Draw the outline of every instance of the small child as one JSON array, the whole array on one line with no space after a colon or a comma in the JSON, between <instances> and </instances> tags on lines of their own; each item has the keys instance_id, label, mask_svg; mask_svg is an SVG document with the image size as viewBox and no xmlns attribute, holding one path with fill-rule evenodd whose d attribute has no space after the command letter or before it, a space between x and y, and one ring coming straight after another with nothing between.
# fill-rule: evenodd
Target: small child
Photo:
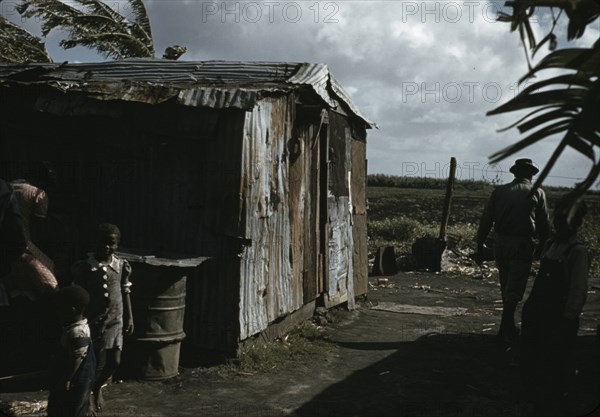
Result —
<instances>
[{"instance_id":1,"label":"small child","mask_svg":"<svg viewBox=\"0 0 600 417\"><path fill-rule=\"evenodd\" d=\"M89 301L89 294L81 287L74 286L60 289L53 298L56 315L63 327L59 345L59 351L51 369L51 383L48 401L48 417L68 417L72 416L85 417L88 412L90 395L94 379L96 363L93 349L91 345L91 334L87 321L83 316L83 312Z\"/></svg>"},{"instance_id":2,"label":"small child","mask_svg":"<svg viewBox=\"0 0 600 417\"><path fill-rule=\"evenodd\" d=\"M112 376L120 364L123 341L123 335L129 335L133 333L133 319L130 298L130 281L131 267L127 261L118 257L114 253L118 246L121 236L118 227L112 224L104 223L98 226L96 238L96 252L88 254L87 259L75 263L72 268L74 283L86 289L90 295L90 302L85 314L89 322L97 360L96 379L93 388L94 401L90 406L89 414L94 415L102 409L103 404L102 387Z\"/></svg>"}]
</instances>

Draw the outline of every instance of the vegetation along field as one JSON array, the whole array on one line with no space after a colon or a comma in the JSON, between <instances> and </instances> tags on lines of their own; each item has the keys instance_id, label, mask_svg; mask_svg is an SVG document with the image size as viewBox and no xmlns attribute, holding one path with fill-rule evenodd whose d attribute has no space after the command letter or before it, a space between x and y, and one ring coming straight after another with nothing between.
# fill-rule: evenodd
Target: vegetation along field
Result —
<instances>
[{"instance_id":1,"label":"vegetation along field","mask_svg":"<svg viewBox=\"0 0 600 417\"><path fill-rule=\"evenodd\" d=\"M426 236L437 237L439 233L446 183L445 179L410 177L399 177L377 174L368 176L367 185L369 251L374 252L378 246L394 246L397 254L410 252L412 243L419 237ZM455 184L448 229L449 236L455 239L459 247L475 249L475 237L479 220L486 202L494 187L490 182L458 180ZM596 275L600 274L600 192L589 192L585 198L588 205L588 213L579 234L580 238L586 243L592 259L592 273ZM567 188L545 187L551 214L555 201L570 190Z\"/></svg>"}]
</instances>

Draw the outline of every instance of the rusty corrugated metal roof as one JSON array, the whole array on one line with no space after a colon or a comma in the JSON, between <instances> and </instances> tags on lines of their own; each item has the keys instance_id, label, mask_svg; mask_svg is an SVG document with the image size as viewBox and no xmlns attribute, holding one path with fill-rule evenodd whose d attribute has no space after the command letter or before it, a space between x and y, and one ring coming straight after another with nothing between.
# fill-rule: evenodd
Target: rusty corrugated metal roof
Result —
<instances>
[{"instance_id":1,"label":"rusty corrugated metal roof","mask_svg":"<svg viewBox=\"0 0 600 417\"><path fill-rule=\"evenodd\" d=\"M363 116L352 102L349 95L331 74L326 64L274 62L200 61L173 61L157 59L130 59L118 61L108 61L95 63L31 64L24 65L0 64L0 83L20 82L29 83L44 83L65 91L76 91L91 94L100 99L116 99L154 103L174 98L182 105L221 108L231 107L245 109L251 108L262 92L285 91L302 86L308 86L332 108L338 108L341 102L355 115L372 128L376 125Z\"/></svg>"}]
</instances>

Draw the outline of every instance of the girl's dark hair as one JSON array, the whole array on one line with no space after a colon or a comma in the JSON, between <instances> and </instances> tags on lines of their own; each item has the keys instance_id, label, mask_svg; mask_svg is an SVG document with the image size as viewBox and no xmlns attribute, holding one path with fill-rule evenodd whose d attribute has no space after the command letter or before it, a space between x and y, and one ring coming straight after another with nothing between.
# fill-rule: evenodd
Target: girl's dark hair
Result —
<instances>
[{"instance_id":1,"label":"girl's dark hair","mask_svg":"<svg viewBox=\"0 0 600 417\"><path fill-rule=\"evenodd\" d=\"M67 306L74 307L77 314L83 313L85 307L89 304L90 300L89 293L83 288L74 284L73 286L64 287L59 289L55 294L55 301L57 306Z\"/></svg>"},{"instance_id":2,"label":"girl's dark hair","mask_svg":"<svg viewBox=\"0 0 600 417\"><path fill-rule=\"evenodd\" d=\"M98 225L97 231L97 235L100 237L104 237L110 235L116 235L118 240L120 241L121 235L119 228L116 225L108 223L102 223Z\"/></svg>"},{"instance_id":3,"label":"girl's dark hair","mask_svg":"<svg viewBox=\"0 0 600 417\"><path fill-rule=\"evenodd\" d=\"M568 196L563 196L556 202L554 215L555 219L562 218L572 229L576 230L582 225L584 216L586 215L588 210L585 200L581 199L571 202Z\"/></svg>"}]
</instances>

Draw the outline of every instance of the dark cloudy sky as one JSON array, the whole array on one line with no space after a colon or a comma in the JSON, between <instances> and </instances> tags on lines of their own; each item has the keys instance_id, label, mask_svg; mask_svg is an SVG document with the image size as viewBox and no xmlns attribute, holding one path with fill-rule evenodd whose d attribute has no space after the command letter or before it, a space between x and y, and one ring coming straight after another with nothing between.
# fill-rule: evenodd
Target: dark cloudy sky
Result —
<instances>
[{"instance_id":1,"label":"dark cloudy sky","mask_svg":"<svg viewBox=\"0 0 600 417\"><path fill-rule=\"evenodd\" d=\"M379 129L370 131L368 137L369 172L399 175L445 176L451 155L457 157L460 177L479 179L484 176L506 182L513 176L507 172L513 160L501 162L499 168L487 165L489 154L515 142L518 136L515 128L501 134L495 131L516 121L519 114L486 117L485 113L514 96L521 88L515 83L526 70L526 62L518 34L510 33L508 24L495 21L501 2L473 1L394 1L338 0L334 1L296 0L250 1L148 0L146 4L152 24L157 53L161 55L165 47L175 44L185 45L189 51L180 59L191 60L246 60L319 62L328 64L331 71L347 90L363 113L378 124ZM546 182L555 185L569 185L586 174L590 164L586 158L570 151L565 153ZM81 48L63 52L56 44L65 35L59 31L48 36L47 46L55 61L91 61L103 59L92 52ZM532 157L540 166L544 165L557 143L558 139L527 149L517 156ZM599 35L599 26L597 21L587 32L581 44L590 45ZM549 20L541 19L533 26L540 40L549 28ZM123 3L106 1L126 14ZM34 28L34 23L26 22L26 26ZM559 27L559 38L565 28Z\"/></svg>"}]
</instances>

